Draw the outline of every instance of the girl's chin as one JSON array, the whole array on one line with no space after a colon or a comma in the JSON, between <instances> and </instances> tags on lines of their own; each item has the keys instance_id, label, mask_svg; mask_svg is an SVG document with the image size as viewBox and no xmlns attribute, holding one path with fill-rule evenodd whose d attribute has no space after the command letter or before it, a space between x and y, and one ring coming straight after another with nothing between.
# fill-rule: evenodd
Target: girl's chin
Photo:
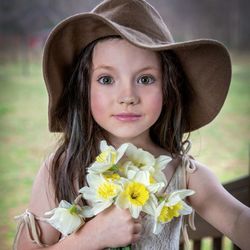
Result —
<instances>
[{"instance_id":1,"label":"girl's chin","mask_svg":"<svg viewBox=\"0 0 250 250\"><path fill-rule=\"evenodd\" d=\"M108 137L107 137L112 144L115 145L120 145L124 143L128 143L128 142L132 143L137 146L147 144L152 141L151 140L148 133L141 134L135 133L126 133L128 134L122 133L122 135L120 134L108 134Z\"/></svg>"}]
</instances>

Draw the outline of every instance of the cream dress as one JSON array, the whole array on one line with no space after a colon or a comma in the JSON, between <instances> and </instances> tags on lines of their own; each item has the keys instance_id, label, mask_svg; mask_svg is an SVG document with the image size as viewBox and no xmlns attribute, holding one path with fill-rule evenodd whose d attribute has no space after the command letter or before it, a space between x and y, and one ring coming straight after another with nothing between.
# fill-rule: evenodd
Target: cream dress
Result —
<instances>
[{"instance_id":1,"label":"cream dress","mask_svg":"<svg viewBox=\"0 0 250 250\"><path fill-rule=\"evenodd\" d=\"M142 232L140 240L134 245L133 245L132 249L141 250L161 250L165 249L174 250L179 250L181 231L182 229L183 233L183 240L188 244L188 239L186 231L186 227L184 218L182 217L175 218L168 223L166 223L163 229L160 234L156 235L152 233L153 223L154 223L153 218L147 215L143 218L142 223ZM170 193L178 189L186 188L186 173L187 171L191 173L195 171L195 166L191 160L188 156L183 156L182 160L171 179L166 190L166 193ZM189 218L190 225L194 230L193 217L193 213Z\"/></svg>"}]
</instances>

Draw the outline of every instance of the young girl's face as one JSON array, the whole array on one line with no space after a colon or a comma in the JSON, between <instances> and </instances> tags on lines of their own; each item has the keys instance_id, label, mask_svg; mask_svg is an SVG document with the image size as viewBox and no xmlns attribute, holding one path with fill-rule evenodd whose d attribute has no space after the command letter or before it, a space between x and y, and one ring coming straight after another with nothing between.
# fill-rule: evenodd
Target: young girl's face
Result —
<instances>
[{"instance_id":1,"label":"young girl's face","mask_svg":"<svg viewBox=\"0 0 250 250\"><path fill-rule=\"evenodd\" d=\"M109 39L97 43L93 51L91 79L91 111L95 120L107 133L109 139L113 144L122 143L126 141L134 142L142 144L149 142L150 138L149 133L149 129L157 120L161 112L162 106L162 81L161 62L158 54L152 51L139 48L132 45L125 40L121 39Z\"/></svg>"}]
</instances>

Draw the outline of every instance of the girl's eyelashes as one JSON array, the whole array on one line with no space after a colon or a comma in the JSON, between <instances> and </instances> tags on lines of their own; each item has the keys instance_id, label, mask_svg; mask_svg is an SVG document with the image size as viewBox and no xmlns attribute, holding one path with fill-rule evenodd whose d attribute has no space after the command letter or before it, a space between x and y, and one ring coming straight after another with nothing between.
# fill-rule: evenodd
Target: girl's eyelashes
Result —
<instances>
[{"instance_id":1,"label":"girl's eyelashes","mask_svg":"<svg viewBox=\"0 0 250 250\"><path fill-rule=\"evenodd\" d=\"M156 80L156 78L154 76L150 75L141 75L143 76L139 76L136 81L138 84L147 85L153 84ZM113 77L112 77L108 75L102 75L104 76L100 76L97 80L100 84L105 85L109 85L114 83L114 81Z\"/></svg>"},{"instance_id":2,"label":"girl's eyelashes","mask_svg":"<svg viewBox=\"0 0 250 250\"><path fill-rule=\"evenodd\" d=\"M102 76L97 79L98 82L103 85L108 85L113 83L114 81L112 77L107 75L103 76Z\"/></svg>"},{"instance_id":3,"label":"girl's eyelashes","mask_svg":"<svg viewBox=\"0 0 250 250\"><path fill-rule=\"evenodd\" d=\"M141 76L137 79L137 83L145 85L149 85L154 83L156 79L151 75L143 75Z\"/></svg>"}]
</instances>

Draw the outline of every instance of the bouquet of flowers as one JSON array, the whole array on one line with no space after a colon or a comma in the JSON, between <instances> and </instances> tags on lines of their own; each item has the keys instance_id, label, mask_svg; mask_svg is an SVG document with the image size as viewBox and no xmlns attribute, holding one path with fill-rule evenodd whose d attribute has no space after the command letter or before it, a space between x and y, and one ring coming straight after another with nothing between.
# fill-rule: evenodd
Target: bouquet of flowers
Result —
<instances>
[{"instance_id":1,"label":"bouquet of flowers","mask_svg":"<svg viewBox=\"0 0 250 250\"><path fill-rule=\"evenodd\" d=\"M61 201L58 208L44 214L51 217L46 221L66 236L78 230L84 223L84 219L92 217L96 215L113 204L121 208L129 210L133 218L138 218L141 212L154 217L154 226L151 233L158 234L160 233L165 223L169 222L175 217L182 215L186 215L192 213L192 208L183 201L188 196L194 194L194 191L186 189L178 190L168 194L164 192L167 182L163 170L172 157L162 155L156 158L148 152L129 143L122 144L117 150L105 141L101 141L100 146L100 153L88 169L87 180L89 186L82 187L79 191L80 195L76 199L72 205L66 201ZM81 198L88 200L92 206L80 206L78 203ZM129 247L122 249L130 249Z\"/></svg>"}]
</instances>

